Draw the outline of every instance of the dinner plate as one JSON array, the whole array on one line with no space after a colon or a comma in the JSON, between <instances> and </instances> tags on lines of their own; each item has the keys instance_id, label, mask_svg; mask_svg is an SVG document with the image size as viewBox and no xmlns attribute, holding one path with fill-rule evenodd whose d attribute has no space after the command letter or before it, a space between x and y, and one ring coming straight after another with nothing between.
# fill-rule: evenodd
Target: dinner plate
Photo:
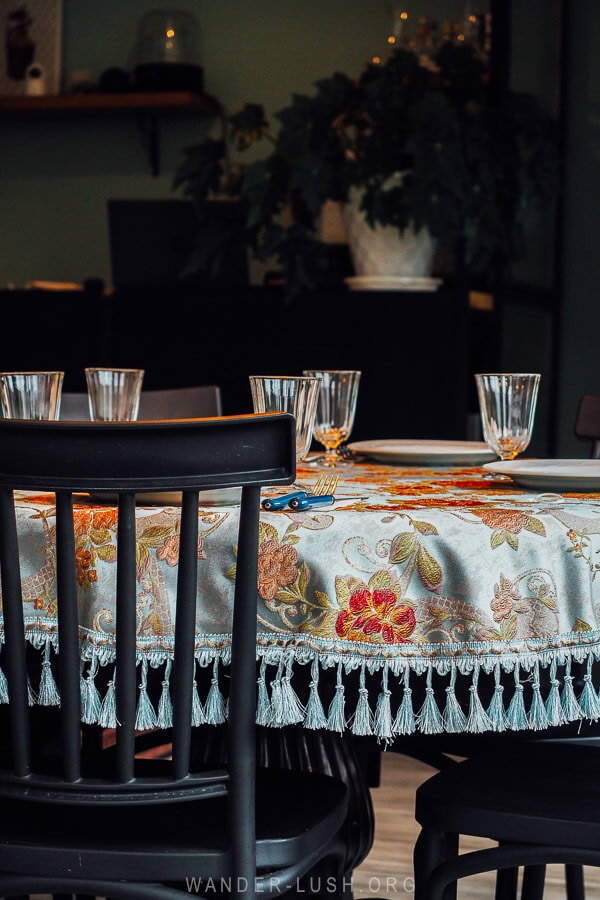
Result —
<instances>
[{"instance_id":1,"label":"dinner plate","mask_svg":"<svg viewBox=\"0 0 600 900\"><path fill-rule=\"evenodd\" d=\"M523 487L554 491L560 490L593 492L600 491L600 460L582 459L518 459L490 462L483 467L496 474L508 475L518 484Z\"/></svg>"},{"instance_id":2,"label":"dinner plate","mask_svg":"<svg viewBox=\"0 0 600 900\"><path fill-rule=\"evenodd\" d=\"M200 505L215 506L232 506L239 505L241 497L241 488L224 488L207 490L200 493ZM148 492L137 494L136 501L137 505L162 506L180 506L182 501L181 492L171 491L173 492ZM92 492L84 495L78 495L77 499L87 499L91 502L102 503L116 503L117 495L111 492Z\"/></svg>"},{"instance_id":3,"label":"dinner plate","mask_svg":"<svg viewBox=\"0 0 600 900\"><path fill-rule=\"evenodd\" d=\"M355 276L345 278L345 282L352 291L382 290L413 291L436 291L442 282L440 278L408 276Z\"/></svg>"},{"instance_id":4,"label":"dinner plate","mask_svg":"<svg viewBox=\"0 0 600 900\"><path fill-rule=\"evenodd\" d=\"M464 441L395 439L373 440L354 442L348 445L351 450L381 462L435 466L451 465L462 466L477 466L496 458L496 455L485 442Z\"/></svg>"}]
</instances>

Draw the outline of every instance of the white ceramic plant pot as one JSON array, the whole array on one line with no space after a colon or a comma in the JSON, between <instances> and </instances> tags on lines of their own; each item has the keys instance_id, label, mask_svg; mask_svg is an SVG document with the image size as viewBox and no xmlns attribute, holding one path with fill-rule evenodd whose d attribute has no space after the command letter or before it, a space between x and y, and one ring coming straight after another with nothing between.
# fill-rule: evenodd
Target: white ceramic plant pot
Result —
<instances>
[{"instance_id":1,"label":"white ceramic plant pot","mask_svg":"<svg viewBox=\"0 0 600 900\"><path fill-rule=\"evenodd\" d=\"M403 277L427 277L431 276L437 243L426 228L421 228L416 234L412 228L407 228L402 235L396 227L377 225L373 228L368 224L364 212L360 209L361 191L353 188L344 209L344 216L352 261L356 276Z\"/></svg>"}]
</instances>

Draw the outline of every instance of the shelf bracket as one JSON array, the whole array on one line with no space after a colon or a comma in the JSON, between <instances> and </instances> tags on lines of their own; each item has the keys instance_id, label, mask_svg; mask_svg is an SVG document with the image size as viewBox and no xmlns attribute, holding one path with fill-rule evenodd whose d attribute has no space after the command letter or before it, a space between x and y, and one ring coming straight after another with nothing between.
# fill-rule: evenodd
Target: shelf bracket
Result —
<instances>
[{"instance_id":1,"label":"shelf bracket","mask_svg":"<svg viewBox=\"0 0 600 900\"><path fill-rule=\"evenodd\" d=\"M158 116L154 113L143 113L138 118L138 124L142 147L147 151L150 166L151 174L156 177L160 174L160 146Z\"/></svg>"}]
</instances>

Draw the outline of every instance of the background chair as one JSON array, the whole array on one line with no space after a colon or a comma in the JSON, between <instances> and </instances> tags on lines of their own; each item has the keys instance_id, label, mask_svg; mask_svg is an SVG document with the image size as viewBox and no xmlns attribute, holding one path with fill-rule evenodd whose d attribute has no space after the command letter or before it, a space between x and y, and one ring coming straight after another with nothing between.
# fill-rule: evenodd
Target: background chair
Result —
<instances>
[{"instance_id":1,"label":"background chair","mask_svg":"<svg viewBox=\"0 0 600 900\"><path fill-rule=\"evenodd\" d=\"M216 385L203 385L159 390L142 390L138 419L164 419L205 417L222 415L222 403L220 387ZM60 420L90 420L87 392L74 393L62 392Z\"/></svg>"},{"instance_id":2,"label":"background chair","mask_svg":"<svg viewBox=\"0 0 600 900\"><path fill-rule=\"evenodd\" d=\"M575 420L574 431L575 436L584 440L591 440L590 458L595 459L600 459L600 396L594 395L583 395L580 400Z\"/></svg>"},{"instance_id":3,"label":"background chair","mask_svg":"<svg viewBox=\"0 0 600 900\"><path fill-rule=\"evenodd\" d=\"M257 570L260 488L267 484L290 484L295 476L293 416L280 414L177 422L96 423L0 420L0 569L5 635L0 664L6 676L9 702L0 731L0 896L49 892L163 900L189 897L185 878L234 878L232 896L250 897L291 885L319 862L337 876L343 852L337 837L346 815L346 787L341 781L324 775L257 768L255 751ZM192 727L195 616L198 570L198 490L242 485L229 678L228 751L224 765L201 768L191 762L191 746L197 735ZM136 651L136 570L135 493L175 489L183 491L171 688L173 715L170 756L161 760L135 757L135 726L141 676ZM118 493L115 670L116 730L115 747L99 751L81 721L81 680L73 493L100 489ZM59 655L48 644L49 662L60 693L60 707L29 706L32 684L38 685L44 654L25 641L16 512L13 493L15 489L56 492L56 563Z\"/></svg>"}]
</instances>

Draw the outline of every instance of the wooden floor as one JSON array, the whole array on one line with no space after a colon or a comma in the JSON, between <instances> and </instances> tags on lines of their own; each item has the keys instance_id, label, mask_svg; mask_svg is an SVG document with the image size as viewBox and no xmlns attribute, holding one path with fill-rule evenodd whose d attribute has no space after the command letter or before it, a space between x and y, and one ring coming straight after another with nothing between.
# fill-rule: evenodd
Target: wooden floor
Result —
<instances>
[{"instance_id":1,"label":"wooden floor","mask_svg":"<svg viewBox=\"0 0 600 900\"><path fill-rule=\"evenodd\" d=\"M354 897L361 900L385 898L389 900L400 900L413 892L412 850L418 833L418 826L414 819L414 793L418 785L433 773L432 769L414 760L395 753L383 753L381 787L371 789L375 813L375 842L370 854L354 874L353 885ZM458 900L493 900L495 876L485 874L462 879L459 883ZM565 894L562 866L550 866L547 871L544 900L564 900ZM585 867L586 896L592 900L600 897L600 869ZM464 839L463 849L470 850L493 845L489 842Z\"/></svg>"}]
</instances>

